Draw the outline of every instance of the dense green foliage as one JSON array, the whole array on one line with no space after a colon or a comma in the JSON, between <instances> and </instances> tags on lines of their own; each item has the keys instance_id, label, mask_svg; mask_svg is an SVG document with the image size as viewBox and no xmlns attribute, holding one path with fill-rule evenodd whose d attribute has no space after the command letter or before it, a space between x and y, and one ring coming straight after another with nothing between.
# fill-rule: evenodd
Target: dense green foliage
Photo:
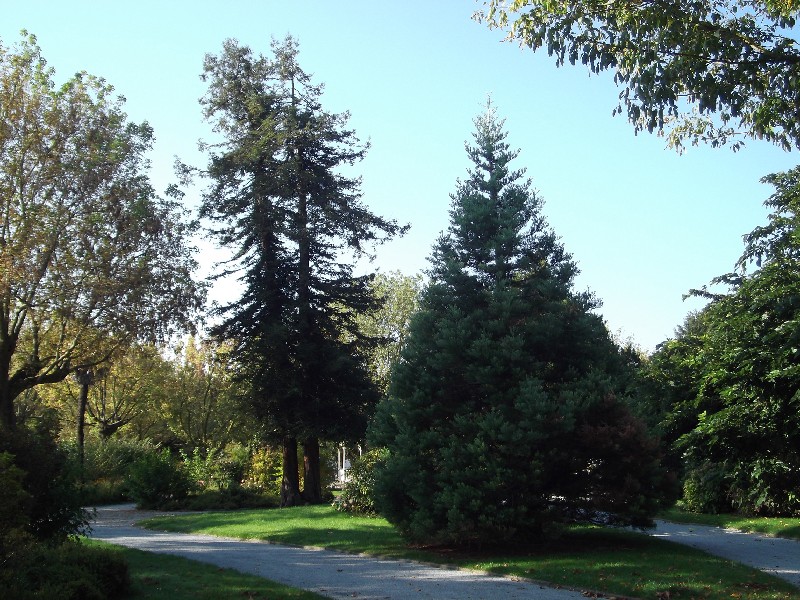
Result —
<instances>
[{"instance_id":1,"label":"dense green foliage","mask_svg":"<svg viewBox=\"0 0 800 600\"><path fill-rule=\"evenodd\" d=\"M203 78L209 89L201 100L205 115L224 141L207 149L211 152L207 174L213 183L204 196L200 215L211 220L218 240L236 252L225 272L238 272L245 288L241 298L218 311L224 320L213 331L216 336L233 341L233 354L239 365L239 384L247 387L247 401L272 439L284 445L283 504L291 505L300 501L295 449L299 439L304 449L304 500L321 502L319 439L341 440L363 436L368 413L378 397L365 366L365 339L358 330L354 315L376 305L366 277L354 277L351 257L360 257L371 243L399 232L398 225L374 215L360 200L359 179L344 177L338 168L360 161L366 150L346 126L348 115L325 112L320 105L321 87L313 84L297 63L297 43L289 37L283 43L273 42L273 58L253 55L250 49L228 39L220 56L206 55Z\"/></svg>"},{"instance_id":2,"label":"dense green foliage","mask_svg":"<svg viewBox=\"0 0 800 600\"><path fill-rule=\"evenodd\" d=\"M82 509L78 486L77 473L72 467L68 452L56 444L52 425L46 422L32 423L22 422L15 430L0 437L0 455L6 454L5 476L21 484L22 490L13 491L15 486L9 487L10 503L5 507L12 513L0 515L0 520L6 519L11 523L22 521L22 530L40 540L63 540L68 536L84 529L88 517ZM25 498L21 505L21 515L14 510L14 498L19 498L20 492Z\"/></svg>"},{"instance_id":3,"label":"dense green foliage","mask_svg":"<svg viewBox=\"0 0 800 600\"><path fill-rule=\"evenodd\" d=\"M665 0L637 3L584 0L579 2L530 0L489 0L487 9L475 15L492 27L507 28L509 38L535 50L545 48L558 65L584 63L592 72L613 71L615 81L623 85L616 113L625 112L637 130L668 131L671 145L680 148L685 141L722 145L734 139L734 149L742 143L739 136L767 139L785 148L800 147L800 52L794 29L800 6L796 0Z\"/></svg>"},{"instance_id":4,"label":"dense green foliage","mask_svg":"<svg viewBox=\"0 0 800 600\"><path fill-rule=\"evenodd\" d=\"M190 477L185 466L172 457L168 449L162 451L149 453L140 457L129 469L127 485L129 495L137 504L140 508L153 509L174 506L186 499L196 484Z\"/></svg>"},{"instance_id":5,"label":"dense green foliage","mask_svg":"<svg viewBox=\"0 0 800 600\"><path fill-rule=\"evenodd\" d=\"M347 473L348 478L339 497L335 500L334 505L339 511L370 516L376 516L378 512L375 502L375 475L378 465L386 460L387 453L385 448L378 448L369 451L354 459Z\"/></svg>"},{"instance_id":6,"label":"dense green foliage","mask_svg":"<svg viewBox=\"0 0 800 600\"><path fill-rule=\"evenodd\" d=\"M52 431L40 424L36 426L24 421L0 438L0 598L55 600L104 600L118 597L128 587L126 564L101 550L83 551L70 537L86 528L88 516L81 508L76 472L71 471L68 453L54 444Z\"/></svg>"},{"instance_id":7,"label":"dense green foliage","mask_svg":"<svg viewBox=\"0 0 800 600\"><path fill-rule=\"evenodd\" d=\"M370 373L379 390L383 395L387 394L392 369L399 359L401 350L405 342L411 317L417 309L419 296L423 283L422 275L408 276L396 272L386 275L377 273L370 285L379 306L370 310L356 314L356 322L362 335L377 341L368 351L367 356Z\"/></svg>"},{"instance_id":8,"label":"dense green foliage","mask_svg":"<svg viewBox=\"0 0 800 600\"><path fill-rule=\"evenodd\" d=\"M131 586L127 563L115 553L102 548L88 547L73 540L55 546L33 543L19 538L10 554L5 554L3 563L0 567L0 597L17 600L115 600L124 596Z\"/></svg>"},{"instance_id":9,"label":"dense green foliage","mask_svg":"<svg viewBox=\"0 0 800 600\"><path fill-rule=\"evenodd\" d=\"M777 189L766 204L771 210L768 223L745 236L746 248L734 272L716 279L713 283L729 287L726 293L712 293L706 289L694 291L710 298L711 302L699 315L693 316L677 337L661 346L652 359L649 376L666 392L667 404L654 409L663 413L662 427L675 442L686 466L685 502L691 510L715 512L733 510L769 515L800 515L800 376L799 359L800 285L800 168L789 172L764 178Z\"/></svg>"},{"instance_id":10,"label":"dense green foliage","mask_svg":"<svg viewBox=\"0 0 800 600\"><path fill-rule=\"evenodd\" d=\"M412 540L457 543L529 539L564 521L597 519L639 525L648 524L668 488L656 441L649 438L644 424L632 417L623 400L631 377L622 352L611 339L601 318L592 312L598 303L589 293L575 293L571 287L577 268L543 218L540 199L520 172L509 167L517 153L509 150L502 125L491 106L476 120L475 145L466 147L474 167L452 196L451 225L434 248L429 284L423 293L400 361L393 374L389 399L380 406L371 434L371 444L389 447L388 459L378 472L376 486L377 504L382 514Z\"/></svg>"}]
</instances>

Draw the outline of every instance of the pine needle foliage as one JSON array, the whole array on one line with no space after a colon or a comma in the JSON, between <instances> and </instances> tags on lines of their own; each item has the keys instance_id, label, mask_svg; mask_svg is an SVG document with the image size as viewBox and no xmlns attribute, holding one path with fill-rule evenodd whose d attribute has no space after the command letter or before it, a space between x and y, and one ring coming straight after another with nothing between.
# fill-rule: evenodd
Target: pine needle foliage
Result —
<instances>
[{"instance_id":1,"label":"pine needle foliage","mask_svg":"<svg viewBox=\"0 0 800 600\"><path fill-rule=\"evenodd\" d=\"M577 267L545 220L541 200L521 170L513 170L510 164L518 154L507 145L503 122L490 104L475 120L474 143L466 148L473 167L452 196L450 226L434 246L429 276L400 361L393 374L389 398L380 405L371 433L371 442L388 447L388 457L377 473L376 492L378 509L409 539L420 543L475 544L524 539L554 532L562 522L584 520L646 525L670 486L660 465L658 446L623 402L630 378L629 368L599 316L592 311L600 304L591 293L572 290Z\"/></svg>"}]
</instances>

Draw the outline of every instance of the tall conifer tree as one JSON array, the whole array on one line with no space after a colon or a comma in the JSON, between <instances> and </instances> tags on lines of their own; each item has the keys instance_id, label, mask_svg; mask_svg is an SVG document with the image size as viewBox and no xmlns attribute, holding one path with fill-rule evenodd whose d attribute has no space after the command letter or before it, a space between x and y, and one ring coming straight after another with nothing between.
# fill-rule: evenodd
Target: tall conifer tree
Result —
<instances>
[{"instance_id":1,"label":"tall conifer tree","mask_svg":"<svg viewBox=\"0 0 800 600\"><path fill-rule=\"evenodd\" d=\"M389 460L378 473L377 498L382 512L411 540L476 544L487 540L520 539L572 518L592 519L604 511L619 523L646 523L657 507L667 479L659 466L657 445L619 399L625 390L626 367L601 318L591 311L599 305L590 293L575 293L571 286L578 269L543 218L540 200L523 174L509 166L518 153L509 149L503 125L489 102L486 112L475 120L474 144L466 149L474 166L452 196L450 227L434 247L429 282L390 387L390 398L381 405L371 433L372 442L389 447Z\"/></svg>"},{"instance_id":2,"label":"tall conifer tree","mask_svg":"<svg viewBox=\"0 0 800 600\"><path fill-rule=\"evenodd\" d=\"M304 449L304 501L321 502L319 438L340 440L363 435L367 413L377 397L364 365L362 344L353 315L370 307L374 301L366 277L355 277L344 251L360 257L368 244L399 233L399 225L376 216L360 201L360 179L343 176L338 170L363 158L366 149L346 126L349 115L324 112L319 102L322 91L299 66L297 42L288 36L283 42L272 42L273 57L254 56L250 49L233 40L226 41L220 56L206 55L203 78L210 86L202 100L205 116L225 140L212 147L208 174L214 182L204 197L201 213L217 225L215 232L222 244L237 249L227 273L238 271L245 290L241 299L219 309L224 319L213 334L236 341L235 353L249 388L249 403L284 447L282 505L293 505L300 501L297 456L298 439Z\"/></svg>"}]
</instances>

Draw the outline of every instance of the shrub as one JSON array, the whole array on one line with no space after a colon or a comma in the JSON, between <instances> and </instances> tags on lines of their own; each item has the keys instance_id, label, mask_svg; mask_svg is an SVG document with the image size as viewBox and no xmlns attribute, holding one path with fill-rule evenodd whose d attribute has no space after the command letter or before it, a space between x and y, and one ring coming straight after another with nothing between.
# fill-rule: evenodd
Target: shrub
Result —
<instances>
[{"instance_id":1,"label":"shrub","mask_svg":"<svg viewBox=\"0 0 800 600\"><path fill-rule=\"evenodd\" d=\"M800 469L778 458L768 457L761 457L749 462L738 462L734 468L731 476L732 484L729 492L733 506L740 512L764 516L800 516Z\"/></svg>"},{"instance_id":2,"label":"shrub","mask_svg":"<svg viewBox=\"0 0 800 600\"><path fill-rule=\"evenodd\" d=\"M188 496L194 486L183 465L172 457L168 449L164 449L159 452L154 452L144 455L131 466L127 480L128 490L131 497L140 508L154 509L175 507Z\"/></svg>"},{"instance_id":3,"label":"shrub","mask_svg":"<svg viewBox=\"0 0 800 600\"><path fill-rule=\"evenodd\" d=\"M73 469L66 452L54 442L57 422L44 418L20 422L15 430L0 437L0 453L12 454L14 467L24 473L21 478L22 489L30 498L24 503L25 529L40 540L64 540L70 535L82 532L88 525L88 514L82 509L78 486L77 472Z\"/></svg>"},{"instance_id":4,"label":"shrub","mask_svg":"<svg viewBox=\"0 0 800 600\"><path fill-rule=\"evenodd\" d=\"M214 488L220 490L241 486L251 463L250 451L245 447L234 443L221 451L212 449L204 452L199 448L195 448L191 454L180 451L188 475L196 484L199 489L204 490Z\"/></svg>"},{"instance_id":5,"label":"shrub","mask_svg":"<svg viewBox=\"0 0 800 600\"><path fill-rule=\"evenodd\" d=\"M730 501L727 495L728 484L726 480L726 466L706 462L697 467L690 470L686 475L683 487L683 498L680 504L683 509L690 512L715 514L728 512L732 509Z\"/></svg>"},{"instance_id":6,"label":"shrub","mask_svg":"<svg viewBox=\"0 0 800 600\"><path fill-rule=\"evenodd\" d=\"M18 600L108 600L121 597L129 588L130 581L127 563L112 550L88 546L75 541L68 541L55 546L44 544L25 536L18 538L13 551L8 554L0 569L0 597Z\"/></svg>"},{"instance_id":7,"label":"shrub","mask_svg":"<svg viewBox=\"0 0 800 600\"><path fill-rule=\"evenodd\" d=\"M191 495L180 503L180 508L188 510L225 510L267 508L275 508L279 506L279 500L278 496L266 494L256 490L234 486L216 490L207 490L195 495Z\"/></svg>"},{"instance_id":8,"label":"shrub","mask_svg":"<svg viewBox=\"0 0 800 600\"><path fill-rule=\"evenodd\" d=\"M9 453L0 453L0 551L0 555L4 554L5 548L5 542L12 532L22 530L27 522L25 511L25 504L30 501L30 496L23 488L25 473L14 464L14 457Z\"/></svg>"},{"instance_id":9,"label":"shrub","mask_svg":"<svg viewBox=\"0 0 800 600\"><path fill-rule=\"evenodd\" d=\"M374 500L375 472L377 466L386 460L388 452L385 448L377 448L364 453L353 461L348 472L348 479L344 486L341 495L335 500L334 505L339 511L371 516L378 515Z\"/></svg>"},{"instance_id":10,"label":"shrub","mask_svg":"<svg viewBox=\"0 0 800 600\"><path fill-rule=\"evenodd\" d=\"M81 469L77 444L73 442L61 443L61 447L68 453L73 470L80 475L82 481L80 487L80 497L82 505L89 506L125 501L128 497L126 483L129 468L144 455L156 451L155 445L148 441L127 440L123 438L111 438L106 440L87 440L84 449L84 461Z\"/></svg>"},{"instance_id":11,"label":"shrub","mask_svg":"<svg viewBox=\"0 0 800 600\"><path fill-rule=\"evenodd\" d=\"M245 487L259 490L269 495L279 497L282 477L282 454L280 448L262 447L253 451L251 456L250 463L245 475L244 482Z\"/></svg>"}]
</instances>

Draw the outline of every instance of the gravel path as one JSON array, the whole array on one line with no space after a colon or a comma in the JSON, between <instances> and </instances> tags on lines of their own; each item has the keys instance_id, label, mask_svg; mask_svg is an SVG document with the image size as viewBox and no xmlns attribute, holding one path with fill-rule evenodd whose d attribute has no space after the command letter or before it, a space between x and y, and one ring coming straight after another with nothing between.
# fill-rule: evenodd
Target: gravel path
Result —
<instances>
[{"instance_id":1,"label":"gravel path","mask_svg":"<svg viewBox=\"0 0 800 600\"><path fill-rule=\"evenodd\" d=\"M157 553L167 553L253 574L294 587L308 590L336 599L352 598L381 600L415 598L425 599L504 600L576 600L587 596L578 591L552 588L530 582L460 570L426 565L408 561L379 559L324 550L300 548L205 535L157 532L134 527L136 521L166 513L134 510L132 505L98 507L92 537L117 544ZM683 525L659 521L652 535L687 545L764 570L800 587L800 542L698 525Z\"/></svg>"},{"instance_id":2,"label":"gravel path","mask_svg":"<svg viewBox=\"0 0 800 600\"><path fill-rule=\"evenodd\" d=\"M132 510L132 505L98 507L97 519L93 525L92 537L116 544L158 553L167 553L256 575L294 587L308 590L336 599L404 600L409 598L447 600L585 600L586 596L578 591L551 588L525 581L398 560L387 560L323 550L314 550L205 535L156 532L135 527L134 522L156 515L167 514Z\"/></svg>"},{"instance_id":3,"label":"gravel path","mask_svg":"<svg viewBox=\"0 0 800 600\"><path fill-rule=\"evenodd\" d=\"M657 526L651 535L697 548L712 554L748 565L784 579L800 588L800 541L783 538L778 538L736 530L708 526L657 521Z\"/></svg>"}]
</instances>

